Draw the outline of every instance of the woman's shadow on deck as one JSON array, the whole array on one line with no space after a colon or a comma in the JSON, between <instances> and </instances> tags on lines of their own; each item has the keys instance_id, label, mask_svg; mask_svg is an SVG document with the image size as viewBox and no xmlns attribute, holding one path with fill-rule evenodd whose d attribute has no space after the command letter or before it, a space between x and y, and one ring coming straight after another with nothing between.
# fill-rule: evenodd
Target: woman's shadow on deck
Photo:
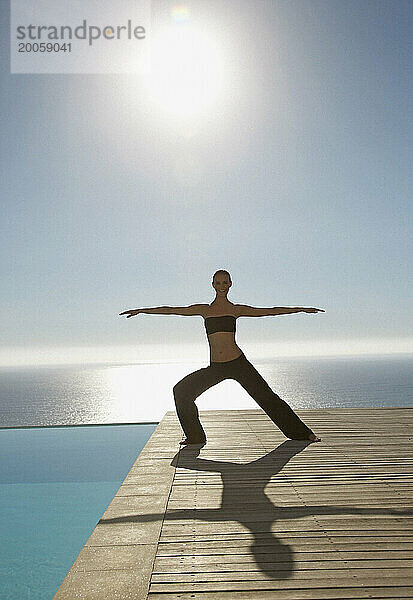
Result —
<instances>
[{"instance_id":1,"label":"woman's shadow on deck","mask_svg":"<svg viewBox=\"0 0 413 600\"><path fill-rule=\"evenodd\" d=\"M305 449L310 443L287 440L263 457L245 464L198 458L200 449L182 448L174 457L171 464L177 467L197 471L220 473L223 486L220 508L168 509L164 515L153 513L100 519L99 523L142 522L157 520L164 517L165 521L174 520L196 520L218 522L238 522L251 532L254 539L250 549L259 568L271 579L288 579L294 570L294 552L289 545L278 540L272 531L273 525L278 519L283 521L321 514L393 514L399 516L411 514L411 511L343 506L318 505L314 506L276 506L263 491L272 477L281 471L291 458ZM320 531L315 522L310 522L309 533L311 538L311 530L316 530L315 535L319 535ZM223 536L223 546L228 545L228 538ZM292 532L286 528L286 538ZM296 533L298 538L301 530L297 529Z\"/></svg>"}]
</instances>

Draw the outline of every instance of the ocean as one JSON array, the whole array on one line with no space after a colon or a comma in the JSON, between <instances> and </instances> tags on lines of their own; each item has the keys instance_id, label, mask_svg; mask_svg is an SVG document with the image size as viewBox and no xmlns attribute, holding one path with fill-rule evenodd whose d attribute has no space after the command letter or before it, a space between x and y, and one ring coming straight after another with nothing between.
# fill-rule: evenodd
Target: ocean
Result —
<instances>
[{"instance_id":1,"label":"ocean","mask_svg":"<svg viewBox=\"0 0 413 600\"><path fill-rule=\"evenodd\" d=\"M172 389L174 384L187 374L209 363L101 364L0 368L0 427L128 423L151 423L160 421L167 410L174 410ZM413 393L413 354L394 354L392 355L270 359L255 361L247 356L277 394L295 409L366 407L412 407ZM227 380L206 391L197 400L198 410L259 408L256 404L236 381Z\"/></svg>"}]
</instances>

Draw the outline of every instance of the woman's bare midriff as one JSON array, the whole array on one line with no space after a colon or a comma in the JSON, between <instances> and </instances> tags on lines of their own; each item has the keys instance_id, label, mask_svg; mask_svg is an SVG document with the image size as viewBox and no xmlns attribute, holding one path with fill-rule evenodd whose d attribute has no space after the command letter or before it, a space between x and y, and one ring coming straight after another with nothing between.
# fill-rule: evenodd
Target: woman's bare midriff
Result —
<instances>
[{"instance_id":1,"label":"woman's bare midriff","mask_svg":"<svg viewBox=\"0 0 413 600\"><path fill-rule=\"evenodd\" d=\"M235 333L220 331L208 335L208 339L210 348L210 362L224 362L236 359L242 354L242 350L237 345L235 341Z\"/></svg>"}]
</instances>

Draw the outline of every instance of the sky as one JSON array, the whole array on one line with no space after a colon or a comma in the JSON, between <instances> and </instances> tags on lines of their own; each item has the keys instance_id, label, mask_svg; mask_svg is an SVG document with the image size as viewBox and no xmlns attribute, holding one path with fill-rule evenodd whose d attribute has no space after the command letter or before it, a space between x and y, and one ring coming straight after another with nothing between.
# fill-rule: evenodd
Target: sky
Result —
<instances>
[{"instance_id":1,"label":"sky","mask_svg":"<svg viewBox=\"0 0 413 600\"><path fill-rule=\"evenodd\" d=\"M0 365L60 361L172 359L183 355L184 345L192 356L208 356L202 317L143 315L128 320L118 315L124 309L155 306L182 306L213 301L212 274L218 267L229 270L233 279L230 301L257 306L311 306L323 308L326 313L238 319L237 340L242 348L267 349L271 354L412 352L411 219L413 211L412 192L412 21L413 7L410 1L330 0L212 0L179 3L204 51L184 58L192 101L180 89L180 57L164 44L158 62L172 77L150 88L139 74L10 74L9 3L1 2L1 215L0 248L1 288ZM152 0L153 31L169 22L177 3Z\"/></svg>"}]
</instances>

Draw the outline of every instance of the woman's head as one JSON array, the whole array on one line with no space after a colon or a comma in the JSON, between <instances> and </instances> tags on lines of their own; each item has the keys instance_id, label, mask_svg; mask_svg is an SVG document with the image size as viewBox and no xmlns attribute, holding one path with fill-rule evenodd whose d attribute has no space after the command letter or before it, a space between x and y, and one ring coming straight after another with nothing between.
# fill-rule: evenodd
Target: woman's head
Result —
<instances>
[{"instance_id":1,"label":"woman's head","mask_svg":"<svg viewBox=\"0 0 413 600\"><path fill-rule=\"evenodd\" d=\"M226 270L221 269L217 271L216 271L213 276L213 281L218 277L225 277L227 278L229 282L231 282L231 278L230 273Z\"/></svg>"},{"instance_id":2,"label":"woman's head","mask_svg":"<svg viewBox=\"0 0 413 600\"><path fill-rule=\"evenodd\" d=\"M213 276L212 285L216 291L217 295L222 296L222 295L226 296L232 284L231 277L228 271L221 269L216 271Z\"/></svg>"}]
</instances>

